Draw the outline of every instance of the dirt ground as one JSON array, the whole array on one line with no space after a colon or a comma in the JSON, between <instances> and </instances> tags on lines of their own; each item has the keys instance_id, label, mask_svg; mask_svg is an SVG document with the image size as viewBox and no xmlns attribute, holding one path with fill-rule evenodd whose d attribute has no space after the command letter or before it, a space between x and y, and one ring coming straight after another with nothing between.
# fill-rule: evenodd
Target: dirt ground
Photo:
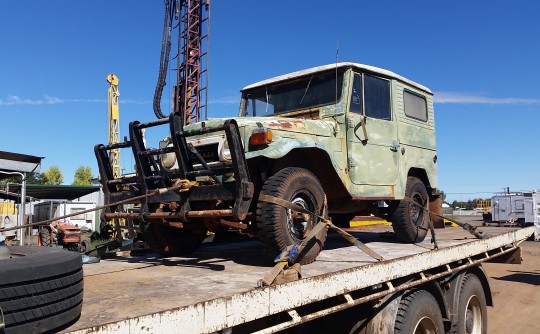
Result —
<instances>
[{"instance_id":1,"label":"dirt ground","mask_svg":"<svg viewBox=\"0 0 540 334\"><path fill-rule=\"evenodd\" d=\"M522 253L523 263L518 265L514 264L484 263L483 267L489 277L494 303L494 307L488 307L488 334L524 333L540 333L540 242L526 241L522 243ZM460 221L466 221L474 225L479 226L481 230L489 231L490 227L481 227L481 217L474 217L466 218L454 217Z\"/></svg>"}]
</instances>

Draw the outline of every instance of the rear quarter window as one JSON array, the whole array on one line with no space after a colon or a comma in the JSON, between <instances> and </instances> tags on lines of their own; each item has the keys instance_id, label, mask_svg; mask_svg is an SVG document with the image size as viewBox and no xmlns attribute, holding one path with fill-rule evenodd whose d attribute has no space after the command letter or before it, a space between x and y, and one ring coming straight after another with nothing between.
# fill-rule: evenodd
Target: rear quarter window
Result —
<instances>
[{"instance_id":1,"label":"rear quarter window","mask_svg":"<svg viewBox=\"0 0 540 334\"><path fill-rule=\"evenodd\" d=\"M427 122L428 118L427 105L426 99L424 96L420 95L408 90L404 90L404 110L406 116L412 118L422 121Z\"/></svg>"}]
</instances>

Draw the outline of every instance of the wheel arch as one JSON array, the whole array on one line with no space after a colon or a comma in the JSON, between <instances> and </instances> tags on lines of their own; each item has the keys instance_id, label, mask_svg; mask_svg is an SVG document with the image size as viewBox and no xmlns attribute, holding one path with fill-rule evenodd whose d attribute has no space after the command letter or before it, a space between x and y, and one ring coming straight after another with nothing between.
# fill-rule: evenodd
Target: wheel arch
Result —
<instances>
[{"instance_id":1,"label":"wheel arch","mask_svg":"<svg viewBox=\"0 0 540 334\"><path fill-rule=\"evenodd\" d=\"M449 319L451 309L450 306L445 298L445 294L442 289L440 285L433 282L429 282L415 288L421 290L425 290L431 294L435 299L440 309L443 319Z\"/></svg>"},{"instance_id":2,"label":"wheel arch","mask_svg":"<svg viewBox=\"0 0 540 334\"><path fill-rule=\"evenodd\" d=\"M409 169L407 177L411 177L409 176L415 177L421 180L424 184L427 190L433 189L432 188L431 183L425 169L413 167ZM428 194L430 193L428 190Z\"/></svg>"},{"instance_id":3,"label":"wheel arch","mask_svg":"<svg viewBox=\"0 0 540 334\"><path fill-rule=\"evenodd\" d=\"M262 184L266 179L280 170L287 167L292 167L303 168L313 173L317 178L321 184L328 198L337 201L350 198L351 196L347 188L338 174L330 156L328 152L318 147L297 147L292 149L282 156L277 158L272 158L262 155L248 160L248 163L252 179L259 178L254 182Z\"/></svg>"}]
</instances>

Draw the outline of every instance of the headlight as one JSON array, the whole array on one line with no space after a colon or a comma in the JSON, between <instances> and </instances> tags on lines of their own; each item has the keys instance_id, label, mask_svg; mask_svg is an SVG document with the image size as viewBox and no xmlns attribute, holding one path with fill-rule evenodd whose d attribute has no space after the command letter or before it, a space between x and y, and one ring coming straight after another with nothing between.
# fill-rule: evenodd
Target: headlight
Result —
<instances>
[{"instance_id":1,"label":"headlight","mask_svg":"<svg viewBox=\"0 0 540 334\"><path fill-rule=\"evenodd\" d=\"M172 169L176 164L176 157L174 152L169 152L171 153L164 153L160 155L160 161L163 167L167 169ZM172 144L170 144L166 146L168 147L172 147Z\"/></svg>"},{"instance_id":2,"label":"headlight","mask_svg":"<svg viewBox=\"0 0 540 334\"><path fill-rule=\"evenodd\" d=\"M232 158L228 143L228 142L226 139L221 146L220 155L220 160L223 161L230 162Z\"/></svg>"}]
</instances>

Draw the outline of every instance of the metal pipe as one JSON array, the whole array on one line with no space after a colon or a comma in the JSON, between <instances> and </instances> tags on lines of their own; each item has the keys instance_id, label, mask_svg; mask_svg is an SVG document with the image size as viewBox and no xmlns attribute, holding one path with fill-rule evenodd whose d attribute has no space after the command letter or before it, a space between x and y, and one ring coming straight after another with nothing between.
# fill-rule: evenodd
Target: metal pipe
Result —
<instances>
[{"instance_id":1,"label":"metal pipe","mask_svg":"<svg viewBox=\"0 0 540 334\"><path fill-rule=\"evenodd\" d=\"M185 214L187 218L207 218L224 217L228 217L233 216L233 209L222 209L220 210L211 210L189 211ZM166 219L167 218L180 218L183 216L181 214L174 212L157 212L151 213L144 214L144 218ZM109 219L120 218L136 219L141 216L137 213L114 212L116 213L108 213L104 216Z\"/></svg>"},{"instance_id":2,"label":"metal pipe","mask_svg":"<svg viewBox=\"0 0 540 334\"><path fill-rule=\"evenodd\" d=\"M24 225L25 208L26 204L26 173L16 172L1 172L4 174L14 175L18 175L21 176L22 180L21 189L21 207L19 211L19 218L17 221L17 227ZM22 246L24 245L24 231L20 231L19 245ZM8 189L8 193L9 192L9 188ZM8 186L9 187L9 183Z\"/></svg>"},{"instance_id":3,"label":"metal pipe","mask_svg":"<svg viewBox=\"0 0 540 334\"><path fill-rule=\"evenodd\" d=\"M22 173L22 178L21 199L21 225L25 225L25 220L24 222L26 212L25 208L26 204L26 173ZM20 246L24 246L24 230L21 230L20 233L20 243L19 241Z\"/></svg>"}]
</instances>

